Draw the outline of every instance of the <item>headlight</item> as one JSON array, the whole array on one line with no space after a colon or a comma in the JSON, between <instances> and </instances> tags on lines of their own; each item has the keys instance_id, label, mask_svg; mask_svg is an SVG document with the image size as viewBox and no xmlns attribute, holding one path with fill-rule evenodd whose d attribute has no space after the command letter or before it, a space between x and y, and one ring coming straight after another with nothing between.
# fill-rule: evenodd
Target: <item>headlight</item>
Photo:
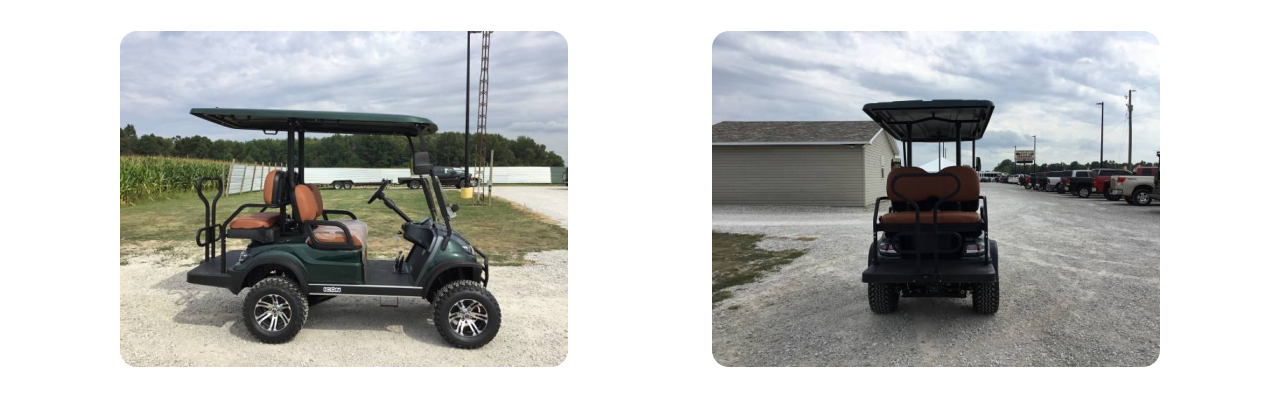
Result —
<instances>
[{"instance_id":1,"label":"headlight","mask_svg":"<svg viewBox=\"0 0 1280 399\"><path fill-rule=\"evenodd\" d=\"M472 255L472 256L476 256L476 252L474 248L472 246L468 245L463 245L463 247L464 251Z\"/></svg>"}]
</instances>

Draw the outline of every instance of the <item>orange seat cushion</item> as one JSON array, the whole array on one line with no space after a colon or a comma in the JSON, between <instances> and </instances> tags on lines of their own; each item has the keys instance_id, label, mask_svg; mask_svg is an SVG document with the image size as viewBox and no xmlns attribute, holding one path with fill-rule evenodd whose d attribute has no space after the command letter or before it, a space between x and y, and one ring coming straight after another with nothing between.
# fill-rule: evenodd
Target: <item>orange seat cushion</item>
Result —
<instances>
[{"instance_id":1,"label":"orange seat cushion","mask_svg":"<svg viewBox=\"0 0 1280 399\"><path fill-rule=\"evenodd\" d=\"M976 212L954 211L939 211L937 218L939 224L978 224L982 223L981 216ZM892 212L880 216L880 223L884 224L899 225L911 225L916 223L916 217L915 212ZM920 224L933 224L934 218L931 212L922 211L920 214Z\"/></svg>"},{"instance_id":2,"label":"orange seat cushion","mask_svg":"<svg viewBox=\"0 0 1280 399\"><path fill-rule=\"evenodd\" d=\"M268 228L276 225L279 222L280 212L261 212L259 213L253 213L238 217L231 222L228 227L230 229L251 229Z\"/></svg>"}]
</instances>

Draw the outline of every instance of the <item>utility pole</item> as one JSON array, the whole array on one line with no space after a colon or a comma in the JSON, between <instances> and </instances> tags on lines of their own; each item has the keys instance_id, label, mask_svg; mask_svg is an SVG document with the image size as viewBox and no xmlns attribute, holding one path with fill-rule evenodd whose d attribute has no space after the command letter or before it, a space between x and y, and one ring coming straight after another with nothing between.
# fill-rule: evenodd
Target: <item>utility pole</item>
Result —
<instances>
[{"instance_id":1,"label":"utility pole","mask_svg":"<svg viewBox=\"0 0 1280 399\"><path fill-rule=\"evenodd\" d=\"M1037 172L1038 172L1038 168L1037 159L1038 154L1036 150L1036 135L1033 135L1033 174Z\"/></svg>"},{"instance_id":2,"label":"utility pole","mask_svg":"<svg viewBox=\"0 0 1280 399\"><path fill-rule=\"evenodd\" d=\"M470 153L469 140L469 129L470 113L469 109L470 101L470 52L471 48L470 41L470 36L474 31L467 31L466 72L466 84L464 126L464 167L463 186L467 187L470 181L469 174L469 157Z\"/></svg>"},{"instance_id":3,"label":"utility pole","mask_svg":"<svg viewBox=\"0 0 1280 399\"><path fill-rule=\"evenodd\" d=\"M1104 158L1103 153L1103 147L1105 136L1105 107L1104 102L1100 102L1096 104L1100 106L1101 113L1100 132L1100 158L1099 167L1101 167Z\"/></svg>"},{"instance_id":4,"label":"utility pole","mask_svg":"<svg viewBox=\"0 0 1280 399\"><path fill-rule=\"evenodd\" d=\"M1132 168L1132 113L1133 109L1132 100L1132 93L1137 90L1130 89L1126 98L1128 101L1127 107L1128 109L1129 141L1128 146L1128 163Z\"/></svg>"}]
</instances>

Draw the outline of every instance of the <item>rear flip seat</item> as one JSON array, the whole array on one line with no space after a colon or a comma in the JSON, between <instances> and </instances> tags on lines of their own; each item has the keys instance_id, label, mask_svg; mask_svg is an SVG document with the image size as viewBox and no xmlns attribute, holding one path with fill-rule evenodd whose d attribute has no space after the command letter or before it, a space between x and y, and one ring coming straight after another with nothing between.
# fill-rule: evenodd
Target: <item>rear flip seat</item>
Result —
<instances>
[{"instance_id":1,"label":"rear flip seat","mask_svg":"<svg viewBox=\"0 0 1280 399\"><path fill-rule=\"evenodd\" d=\"M972 207L967 204L974 203L979 199L979 177L976 171L967 166L953 166L942 169L939 173L931 174L918 167L904 167L892 170L888 176L886 190L890 199L894 204L895 211L880 216L880 223L891 225L912 225L916 223L916 214L907 202L914 201L920 206L919 224L934 224L935 220L932 211L933 204L956 190L956 180L945 175L952 175L959 179L960 184L958 192L938 209L967 209ZM940 224L979 224L984 223L978 211L960 210L939 210L936 222ZM930 176L897 177L909 174L929 174ZM894 193L895 189L901 196Z\"/></svg>"},{"instance_id":2,"label":"rear flip seat","mask_svg":"<svg viewBox=\"0 0 1280 399\"><path fill-rule=\"evenodd\" d=\"M280 211L273 212L264 212L252 213L240 216L233 220L228 226L229 229L256 229L269 228L277 225L280 221ZM284 177L273 170L268 172L265 178L262 192L264 204L273 205L280 203L279 190L276 189L282 185L277 178Z\"/></svg>"}]
</instances>

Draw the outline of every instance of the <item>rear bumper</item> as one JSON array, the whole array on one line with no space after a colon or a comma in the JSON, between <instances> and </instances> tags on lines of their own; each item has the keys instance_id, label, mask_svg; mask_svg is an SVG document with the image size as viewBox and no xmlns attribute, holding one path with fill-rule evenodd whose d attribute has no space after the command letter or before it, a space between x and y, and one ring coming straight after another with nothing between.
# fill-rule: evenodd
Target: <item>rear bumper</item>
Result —
<instances>
[{"instance_id":1,"label":"rear bumper","mask_svg":"<svg viewBox=\"0 0 1280 399\"><path fill-rule=\"evenodd\" d=\"M915 259L882 259L875 265L870 266L862 273L862 282L867 283L919 283L923 284L938 283L981 283L998 281L998 274L995 268L990 262L978 260L921 260L918 265Z\"/></svg>"},{"instance_id":2,"label":"rear bumper","mask_svg":"<svg viewBox=\"0 0 1280 399\"><path fill-rule=\"evenodd\" d=\"M228 272L222 272L222 262L223 256L217 256L213 258L202 262L187 273L187 282L193 284L225 288L234 293L240 292L239 286L242 276L231 269L243 251L237 250L233 251L228 251L226 255Z\"/></svg>"}]
</instances>

